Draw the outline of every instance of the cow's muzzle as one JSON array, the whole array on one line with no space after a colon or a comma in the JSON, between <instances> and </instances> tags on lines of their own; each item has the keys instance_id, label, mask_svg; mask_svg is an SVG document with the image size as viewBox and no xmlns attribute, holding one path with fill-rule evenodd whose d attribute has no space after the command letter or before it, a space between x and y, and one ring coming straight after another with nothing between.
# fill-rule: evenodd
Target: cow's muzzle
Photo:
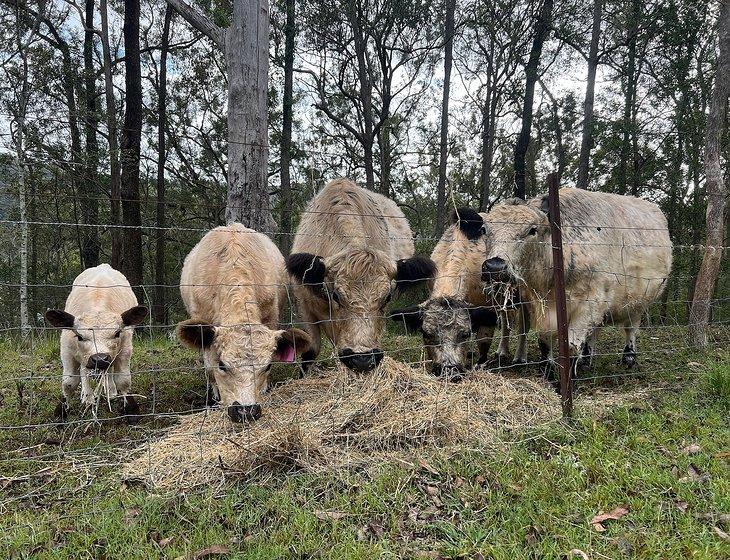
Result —
<instances>
[{"instance_id":1,"label":"cow's muzzle","mask_svg":"<svg viewBox=\"0 0 730 560\"><path fill-rule=\"evenodd\" d=\"M484 261L482 268L482 281L489 283L496 282L506 282L511 279L506 261L499 257L494 257Z\"/></svg>"},{"instance_id":2,"label":"cow's muzzle","mask_svg":"<svg viewBox=\"0 0 730 560\"><path fill-rule=\"evenodd\" d=\"M465 367L460 364L440 364L434 363L431 368L431 372L435 376L443 378L453 382L457 382L462 380L466 371Z\"/></svg>"},{"instance_id":3,"label":"cow's muzzle","mask_svg":"<svg viewBox=\"0 0 730 560\"><path fill-rule=\"evenodd\" d=\"M239 423L257 420L261 417L262 412L260 404L242 405L235 401L232 405L228 406L227 410L229 418L234 422Z\"/></svg>"},{"instance_id":4,"label":"cow's muzzle","mask_svg":"<svg viewBox=\"0 0 730 560\"><path fill-rule=\"evenodd\" d=\"M339 354L339 358L344 365L355 372L368 372L376 368L381 361L384 355L382 350L377 348L364 352L355 352L348 348L344 348Z\"/></svg>"},{"instance_id":5,"label":"cow's muzzle","mask_svg":"<svg viewBox=\"0 0 730 560\"><path fill-rule=\"evenodd\" d=\"M87 365L87 369L98 370L107 369L111 366L112 358L110 354L104 353L98 353L90 356Z\"/></svg>"}]
</instances>

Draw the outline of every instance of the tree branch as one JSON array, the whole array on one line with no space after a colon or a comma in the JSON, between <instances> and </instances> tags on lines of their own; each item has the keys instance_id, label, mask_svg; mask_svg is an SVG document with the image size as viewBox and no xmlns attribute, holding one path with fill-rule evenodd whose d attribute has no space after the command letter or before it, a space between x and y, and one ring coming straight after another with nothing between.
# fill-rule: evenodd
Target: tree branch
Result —
<instances>
[{"instance_id":1,"label":"tree branch","mask_svg":"<svg viewBox=\"0 0 730 560\"><path fill-rule=\"evenodd\" d=\"M192 26L197 30L205 35L210 39L225 53L225 39L226 31L217 25L205 15L191 6L183 0L167 0L167 3L171 6Z\"/></svg>"}]
</instances>

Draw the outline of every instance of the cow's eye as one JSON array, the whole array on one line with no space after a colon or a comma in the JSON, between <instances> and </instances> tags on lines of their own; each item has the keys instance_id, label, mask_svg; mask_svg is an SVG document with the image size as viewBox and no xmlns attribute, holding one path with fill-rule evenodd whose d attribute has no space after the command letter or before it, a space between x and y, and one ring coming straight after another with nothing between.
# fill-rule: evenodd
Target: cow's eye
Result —
<instances>
[{"instance_id":1,"label":"cow's eye","mask_svg":"<svg viewBox=\"0 0 730 560\"><path fill-rule=\"evenodd\" d=\"M82 335L78 334L76 334L76 337L78 341L84 341L84 339Z\"/></svg>"},{"instance_id":2,"label":"cow's eye","mask_svg":"<svg viewBox=\"0 0 730 560\"><path fill-rule=\"evenodd\" d=\"M471 335L471 332L469 331L462 331L458 333L458 337L460 341L464 341L468 339Z\"/></svg>"},{"instance_id":3,"label":"cow's eye","mask_svg":"<svg viewBox=\"0 0 730 560\"><path fill-rule=\"evenodd\" d=\"M114 335L114 338L119 338L121 334L121 330L117 330Z\"/></svg>"},{"instance_id":4,"label":"cow's eye","mask_svg":"<svg viewBox=\"0 0 730 560\"><path fill-rule=\"evenodd\" d=\"M331 299L336 303L336 304L341 305L341 298L339 293L335 290L333 290L330 294Z\"/></svg>"},{"instance_id":5,"label":"cow's eye","mask_svg":"<svg viewBox=\"0 0 730 560\"><path fill-rule=\"evenodd\" d=\"M392 292L389 291L385 298L384 299L381 305L381 311L392 299Z\"/></svg>"},{"instance_id":6,"label":"cow's eye","mask_svg":"<svg viewBox=\"0 0 730 560\"><path fill-rule=\"evenodd\" d=\"M532 236L536 235L538 230L537 226L533 226L528 230L527 235Z\"/></svg>"},{"instance_id":7,"label":"cow's eye","mask_svg":"<svg viewBox=\"0 0 730 560\"><path fill-rule=\"evenodd\" d=\"M226 372L228 371L228 367L227 366L223 361L219 361L218 363L218 367L221 371Z\"/></svg>"}]
</instances>

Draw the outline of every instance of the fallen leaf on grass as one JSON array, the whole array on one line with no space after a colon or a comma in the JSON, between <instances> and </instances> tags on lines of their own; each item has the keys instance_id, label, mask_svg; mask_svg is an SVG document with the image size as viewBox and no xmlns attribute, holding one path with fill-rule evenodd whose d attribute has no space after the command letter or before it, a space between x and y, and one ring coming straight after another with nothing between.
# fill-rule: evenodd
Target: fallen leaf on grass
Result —
<instances>
[{"instance_id":1,"label":"fallen leaf on grass","mask_svg":"<svg viewBox=\"0 0 730 560\"><path fill-rule=\"evenodd\" d=\"M427 485L426 487L425 485L425 493L430 496L438 496L440 493L439 487Z\"/></svg>"},{"instance_id":2,"label":"fallen leaf on grass","mask_svg":"<svg viewBox=\"0 0 730 560\"><path fill-rule=\"evenodd\" d=\"M678 482L691 482L704 483L710 479L709 473L704 473L697 467L694 464L690 463L687 469L688 476L680 478Z\"/></svg>"},{"instance_id":3,"label":"fallen leaf on grass","mask_svg":"<svg viewBox=\"0 0 730 560\"><path fill-rule=\"evenodd\" d=\"M347 516L347 513L338 511L314 511L315 515L318 519L323 520L338 520L342 519Z\"/></svg>"},{"instance_id":4,"label":"fallen leaf on grass","mask_svg":"<svg viewBox=\"0 0 730 560\"><path fill-rule=\"evenodd\" d=\"M579 549L572 549L568 552L569 556L578 556L584 560L589 560L589 558L587 554L583 551Z\"/></svg>"},{"instance_id":5,"label":"fallen leaf on grass","mask_svg":"<svg viewBox=\"0 0 730 560\"><path fill-rule=\"evenodd\" d=\"M699 445L695 443L694 443L684 448L683 448L681 452L685 455L693 455L698 453L702 450L701 449Z\"/></svg>"},{"instance_id":6,"label":"fallen leaf on grass","mask_svg":"<svg viewBox=\"0 0 730 560\"><path fill-rule=\"evenodd\" d=\"M688 508L688 503L683 501L680 501L675 503L675 505L679 511L683 512L681 513L686 513L686 512Z\"/></svg>"},{"instance_id":7,"label":"fallen leaf on grass","mask_svg":"<svg viewBox=\"0 0 730 560\"><path fill-rule=\"evenodd\" d=\"M212 545L212 546L196 551L192 556L192 560L201 560L212 556L219 555L224 555L229 553L230 549L223 545Z\"/></svg>"},{"instance_id":8,"label":"fallen leaf on grass","mask_svg":"<svg viewBox=\"0 0 730 560\"><path fill-rule=\"evenodd\" d=\"M438 475L440 474L438 470L424 460L423 459L419 459L418 464L424 469L434 475Z\"/></svg>"},{"instance_id":9,"label":"fallen leaf on grass","mask_svg":"<svg viewBox=\"0 0 730 560\"><path fill-rule=\"evenodd\" d=\"M606 530L602 523L611 520L617 520L626 515L629 511L628 507L619 506L610 512L606 513L600 513L595 516L591 521L591 523L597 532L603 532Z\"/></svg>"},{"instance_id":10,"label":"fallen leaf on grass","mask_svg":"<svg viewBox=\"0 0 730 560\"><path fill-rule=\"evenodd\" d=\"M157 544L162 548L168 546L173 542L175 537L170 536L172 537L167 537L160 540Z\"/></svg>"},{"instance_id":11,"label":"fallen leaf on grass","mask_svg":"<svg viewBox=\"0 0 730 560\"><path fill-rule=\"evenodd\" d=\"M723 540L730 542L730 535L729 535L724 531L717 526L713 526L713 529L718 536Z\"/></svg>"},{"instance_id":12,"label":"fallen leaf on grass","mask_svg":"<svg viewBox=\"0 0 730 560\"><path fill-rule=\"evenodd\" d=\"M126 524L131 524L134 519L141 513L141 509L137 507L133 507L126 510L124 514L123 519Z\"/></svg>"}]
</instances>

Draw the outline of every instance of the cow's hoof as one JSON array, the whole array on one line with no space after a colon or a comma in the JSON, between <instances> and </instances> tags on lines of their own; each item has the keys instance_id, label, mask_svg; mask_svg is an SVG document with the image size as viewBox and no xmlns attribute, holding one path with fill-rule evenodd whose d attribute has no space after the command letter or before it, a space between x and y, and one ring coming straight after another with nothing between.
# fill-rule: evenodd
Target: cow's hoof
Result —
<instances>
[{"instance_id":1,"label":"cow's hoof","mask_svg":"<svg viewBox=\"0 0 730 560\"><path fill-rule=\"evenodd\" d=\"M138 423L141 419L140 412L140 408L134 397L128 396L123 398L122 413L125 419L128 424L134 424Z\"/></svg>"},{"instance_id":2,"label":"cow's hoof","mask_svg":"<svg viewBox=\"0 0 730 560\"><path fill-rule=\"evenodd\" d=\"M624 353L621 360L622 364L629 369L633 368L636 364L636 355L633 351L629 353Z\"/></svg>"},{"instance_id":3,"label":"cow's hoof","mask_svg":"<svg viewBox=\"0 0 730 560\"><path fill-rule=\"evenodd\" d=\"M517 367L525 366L527 363L528 362L524 359L519 358L515 358L512 363L512 366Z\"/></svg>"},{"instance_id":4,"label":"cow's hoof","mask_svg":"<svg viewBox=\"0 0 730 560\"><path fill-rule=\"evenodd\" d=\"M68 418L70 408L67 402L65 397L62 397L58 404L56 406L54 412L54 418L65 422Z\"/></svg>"},{"instance_id":5,"label":"cow's hoof","mask_svg":"<svg viewBox=\"0 0 730 560\"><path fill-rule=\"evenodd\" d=\"M556 363L551 360L547 360L541 367L541 374L545 380L552 383L559 380L557 373L558 369Z\"/></svg>"},{"instance_id":6,"label":"cow's hoof","mask_svg":"<svg viewBox=\"0 0 730 560\"><path fill-rule=\"evenodd\" d=\"M495 363L496 363L497 367L504 367L508 366L511 362L512 358L509 354L504 354L496 353L493 358Z\"/></svg>"}]
</instances>

